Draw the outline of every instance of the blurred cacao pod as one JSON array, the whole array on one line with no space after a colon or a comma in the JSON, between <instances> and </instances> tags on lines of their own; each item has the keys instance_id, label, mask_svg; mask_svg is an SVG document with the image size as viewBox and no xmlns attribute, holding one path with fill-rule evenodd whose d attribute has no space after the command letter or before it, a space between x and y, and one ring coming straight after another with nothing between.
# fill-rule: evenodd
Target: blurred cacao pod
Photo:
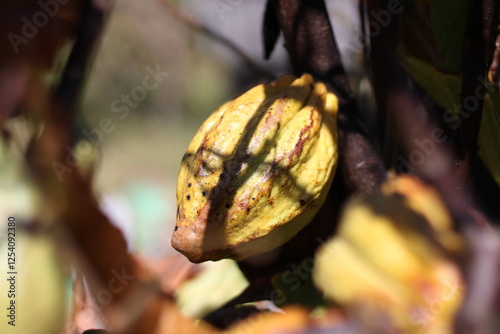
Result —
<instances>
[{"instance_id":1,"label":"blurred cacao pod","mask_svg":"<svg viewBox=\"0 0 500 334\"><path fill-rule=\"evenodd\" d=\"M384 195L364 196L349 203L341 220L337 236L322 246L316 256L313 277L316 284L331 299L369 327L372 331L437 334L452 333L453 317L463 299L464 293L463 281L458 266L448 255L463 250L463 239L451 227L451 218L434 190L412 177L405 176L396 178L383 187Z\"/></svg>"}]
</instances>

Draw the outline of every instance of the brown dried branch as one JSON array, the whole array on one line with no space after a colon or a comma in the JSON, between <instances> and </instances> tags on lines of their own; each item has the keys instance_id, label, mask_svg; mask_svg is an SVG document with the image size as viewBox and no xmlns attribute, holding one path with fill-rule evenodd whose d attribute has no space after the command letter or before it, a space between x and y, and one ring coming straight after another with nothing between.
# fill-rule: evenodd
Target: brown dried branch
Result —
<instances>
[{"instance_id":1,"label":"brown dried branch","mask_svg":"<svg viewBox=\"0 0 500 334\"><path fill-rule=\"evenodd\" d=\"M27 153L27 159L31 173L43 197L44 205L44 218L57 222L61 228L53 230L57 237L71 252L70 260L76 259L80 269L84 272L89 284L92 299L97 300L105 315L109 325L115 332L128 333L154 333L156 328L161 333L190 333L195 329L190 322L179 314L171 297L161 292L155 276L147 269L143 267L128 253L124 237L121 233L100 210L92 191L91 182L88 176L81 172L78 166L72 166L61 181L54 169L54 162L66 162L66 147L71 145L71 132L76 102L80 93L85 73L89 67L109 7L103 6L104 2L86 1L84 10L76 36L76 41L63 75L60 88L55 94L47 90L40 76L35 77L36 81L25 97L27 113L32 117L41 117L44 125L41 135L33 141ZM99 295L101 291L112 293L112 298L103 302ZM166 328L165 318L171 318L170 322L178 327ZM121 285L118 289L115 284L119 279ZM34 114L41 110L40 116Z\"/></svg>"},{"instance_id":2,"label":"brown dried branch","mask_svg":"<svg viewBox=\"0 0 500 334\"><path fill-rule=\"evenodd\" d=\"M63 75L60 88L54 93L47 89L42 79L43 71L37 71L32 86L24 98L29 116L41 118L44 125L41 135L33 141L27 152L28 166L42 196L44 208L43 219L58 223L54 233L69 251L68 256L84 274L89 284L90 298L96 301L106 318L107 324L113 333L163 333L161 334L215 333L204 326L194 326L191 321L180 314L172 297L161 291L157 277L149 270L136 261L127 251L125 239L121 233L100 210L99 206L93 195L90 175L83 173L77 165L66 166L62 181L54 168L54 162L62 162L68 164L66 148L71 146L72 124L85 73L88 69L109 8L106 1L86 1L84 12L76 32L76 41ZM108 293L103 301L102 292Z\"/></svg>"}]
</instances>

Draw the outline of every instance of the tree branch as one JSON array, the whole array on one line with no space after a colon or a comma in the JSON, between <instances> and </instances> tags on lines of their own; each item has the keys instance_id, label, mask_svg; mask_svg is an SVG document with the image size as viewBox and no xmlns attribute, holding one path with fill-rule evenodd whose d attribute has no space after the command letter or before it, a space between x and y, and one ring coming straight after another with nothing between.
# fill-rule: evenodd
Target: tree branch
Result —
<instances>
[{"instance_id":1,"label":"tree branch","mask_svg":"<svg viewBox=\"0 0 500 334\"><path fill-rule=\"evenodd\" d=\"M338 96L340 106L338 119L339 135L339 169L336 178L341 179L349 192L376 193L385 179L385 170L378 154L369 139L361 124L355 95L351 89L348 77L342 65L339 51L323 0L304 1L300 0L268 0L273 2L277 20L284 35L286 46L296 75L306 72L310 73L318 80L324 81L330 91L334 92Z\"/></svg>"}]
</instances>

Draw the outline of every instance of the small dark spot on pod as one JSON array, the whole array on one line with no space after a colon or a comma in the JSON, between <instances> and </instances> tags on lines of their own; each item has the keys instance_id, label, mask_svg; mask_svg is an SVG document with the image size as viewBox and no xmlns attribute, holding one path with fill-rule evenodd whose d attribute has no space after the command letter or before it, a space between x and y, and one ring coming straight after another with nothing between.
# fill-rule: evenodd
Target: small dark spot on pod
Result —
<instances>
[{"instance_id":1,"label":"small dark spot on pod","mask_svg":"<svg viewBox=\"0 0 500 334\"><path fill-rule=\"evenodd\" d=\"M206 191L203 191L202 194L202 196L206 196Z\"/></svg>"},{"instance_id":2,"label":"small dark spot on pod","mask_svg":"<svg viewBox=\"0 0 500 334\"><path fill-rule=\"evenodd\" d=\"M189 202L190 199L190 195L187 195L186 198Z\"/></svg>"},{"instance_id":3,"label":"small dark spot on pod","mask_svg":"<svg viewBox=\"0 0 500 334\"><path fill-rule=\"evenodd\" d=\"M229 202L228 204L227 202L225 205L226 208L229 208L230 206Z\"/></svg>"},{"instance_id":4,"label":"small dark spot on pod","mask_svg":"<svg viewBox=\"0 0 500 334\"><path fill-rule=\"evenodd\" d=\"M174 232L178 230L178 226L175 226L174 231Z\"/></svg>"},{"instance_id":5,"label":"small dark spot on pod","mask_svg":"<svg viewBox=\"0 0 500 334\"><path fill-rule=\"evenodd\" d=\"M250 208L248 207L246 210L247 213L250 212Z\"/></svg>"},{"instance_id":6,"label":"small dark spot on pod","mask_svg":"<svg viewBox=\"0 0 500 334\"><path fill-rule=\"evenodd\" d=\"M304 201L306 200L300 199L299 203L300 201L300 205L303 205L301 206L305 205L306 202Z\"/></svg>"},{"instance_id":7,"label":"small dark spot on pod","mask_svg":"<svg viewBox=\"0 0 500 334\"><path fill-rule=\"evenodd\" d=\"M192 183L188 183L188 187L191 187L192 185Z\"/></svg>"},{"instance_id":8,"label":"small dark spot on pod","mask_svg":"<svg viewBox=\"0 0 500 334\"><path fill-rule=\"evenodd\" d=\"M252 200L255 200L254 196L253 198L252 196Z\"/></svg>"}]
</instances>

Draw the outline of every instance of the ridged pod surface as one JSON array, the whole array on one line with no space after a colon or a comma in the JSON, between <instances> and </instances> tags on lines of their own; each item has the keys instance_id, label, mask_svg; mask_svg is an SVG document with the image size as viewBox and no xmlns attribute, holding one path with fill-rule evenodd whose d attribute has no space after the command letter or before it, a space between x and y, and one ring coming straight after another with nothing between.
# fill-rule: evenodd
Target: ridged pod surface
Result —
<instances>
[{"instance_id":1,"label":"ridged pod surface","mask_svg":"<svg viewBox=\"0 0 500 334\"><path fill-rule=\"evenodd\" d=\"M217 109L202 125L191 142L183 158L177 185L177 220L172 239L172 246L193 262L231 258L239 260L265 252L283 244L310 222L323 203L332 181L337 162L337 135L336 120L338 105L335 95L328 93L323 83L315 83L310 75L304 74L299 78L289 75L285 75L270 83L258 85Z\"/></svg>"}]
</instances>

